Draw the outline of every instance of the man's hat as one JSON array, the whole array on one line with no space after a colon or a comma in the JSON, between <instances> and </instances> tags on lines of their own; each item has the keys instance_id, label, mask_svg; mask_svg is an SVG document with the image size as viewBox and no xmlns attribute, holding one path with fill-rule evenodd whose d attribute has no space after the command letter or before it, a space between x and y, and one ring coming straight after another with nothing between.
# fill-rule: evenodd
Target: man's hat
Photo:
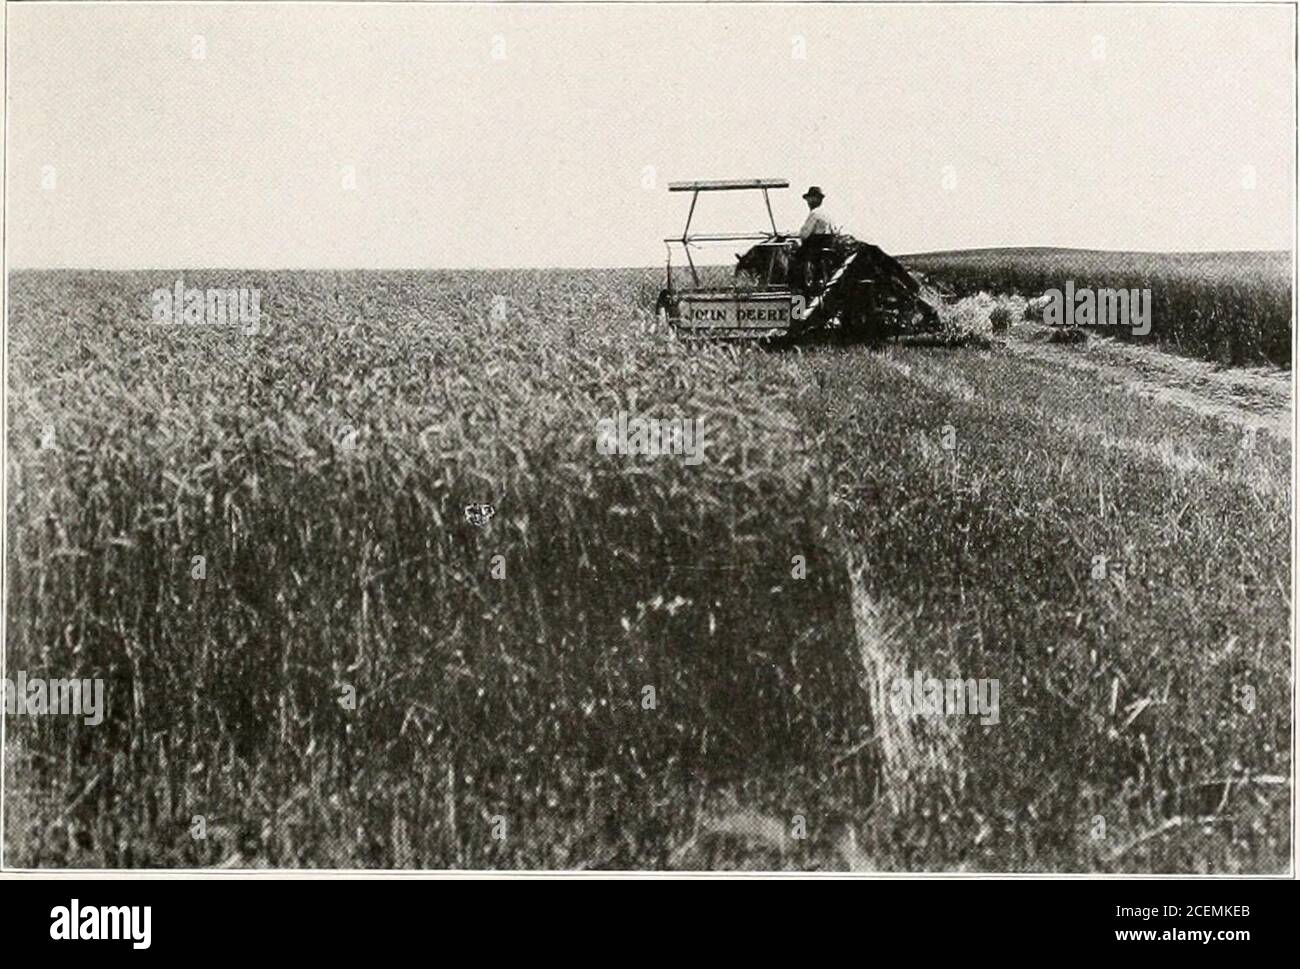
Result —
<instances>
[{"instance_id":1,"label":"man's hat","mask_svg":"<svg viewBox=\"0 0 1300 969\"><path fill-rule=\"evenodd\" d=\"M819 186L814 185L810 187L806 193L802 197L806 200L813 197L820 199L824 199L825 196Z\"/></svg>"}]
</instances>

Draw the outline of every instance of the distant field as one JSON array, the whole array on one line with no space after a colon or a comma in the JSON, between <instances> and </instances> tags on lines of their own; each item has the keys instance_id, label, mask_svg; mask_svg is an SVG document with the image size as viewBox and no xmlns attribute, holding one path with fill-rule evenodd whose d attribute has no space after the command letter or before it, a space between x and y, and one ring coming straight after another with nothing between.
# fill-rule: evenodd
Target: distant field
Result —
<instances>
[{"instance_id":1,"label":"distant field","mask_svg":"<svg viewBox=\"0 0 1300 969\"><path fill-rule=\"evenodd\" d=\"M1148 337L1134 337L1122 328L1106 327L1107 336L1149 342L1185 355L1236 365L1269 364L1290 367L1292 338L1292 258L1288 252L1139 253L1039 248L1007 248L918 254L905 257L901 261L964 297L981 291L1035 297L1051 287L1062 291L1068 279L1077 287L1150 289L1153 303L1152 332Z\"/></svg>"},{"instance_id":2,"label":"distant field","mask_svg":"<svg viewBox=\"0 0 1300 969\"><path fill-rule=\"evenodd\" d=\"M1068 346L827 348L785 353L684 348L653 327L658 271L185 273L187 285L260 287L266 332L148 324L149 293L176 273L14 273L10 279L7 668L32 675L105 677L110 715L96 728L57 718L8 718L6 862L21 866L601 867L1222 872L1283 872L1290 852L1290 446L1277 413L1291 401L1289 381L1216 405L1199 370L1165 396L1148 392L1186 361L1144 371ZM871 685L913 672L1000 682L999 722L963 716L908 720L870 701ZM704 420L705 461L597 454L595 424L623 412ZM970 286L1051 285L1050 260L1032 277L974 263ZM485 527L467 522L463 507L489 501L497 512ZM961 262L952 255L911 259L933 273Z\"/></svg>"}]
</instances>

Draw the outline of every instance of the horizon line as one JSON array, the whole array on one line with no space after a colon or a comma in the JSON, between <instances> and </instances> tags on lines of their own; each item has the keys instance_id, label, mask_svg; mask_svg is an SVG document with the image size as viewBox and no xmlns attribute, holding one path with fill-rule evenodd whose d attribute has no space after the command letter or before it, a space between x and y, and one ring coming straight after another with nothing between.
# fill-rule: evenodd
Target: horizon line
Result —
<instances>
[{"instance_id":1,"label":"horizon line","mask_svg":"<svg viewBox=\"0 0 1300 969\"><path fill-rule=\"evenodd\" d=\"M550 264L495 266L468 265L384 266L265 266L236 265L146 266L114 267L92 266L8 266L6 272L183 272L187 271L222 272L497 272L524 271L574 271L663 269L663 263L640 265L560 265ZM1235 254L1245 253L1256 254L1293 255L1294 250L1285 248L1157 249L1113 249L1086 247L1043 245L1008 245L945 249L931 249L893 254L895 258L902 259L927 256L1007 251L1044 251L1133 255L1165 255L1169 256ZM729 260L718 263L699 262L698 265L729 265Z\"/></svg>"}]
</instances>

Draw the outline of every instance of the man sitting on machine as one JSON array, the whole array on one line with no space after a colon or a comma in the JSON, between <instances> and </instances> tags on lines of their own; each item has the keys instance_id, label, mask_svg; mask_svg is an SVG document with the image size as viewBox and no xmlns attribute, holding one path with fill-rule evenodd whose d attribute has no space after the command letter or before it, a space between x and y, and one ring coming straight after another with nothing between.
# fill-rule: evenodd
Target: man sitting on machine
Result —
<instances>
[{"instance_id":1,"label":"man sitting on machine","mask_svg":"<svg viewBox=\"0 0 1300 969\"><path fill-rule=\"evenodd\" d=\"M802 196L808 205L809 213L799 232L800 245L797 253L792 281L803 288L805 293L817 292L825 285L830 273L829 261L832 255L832 244L841 230L822 206L825 195L818 186L813 186Z\"/></svg>"}]
</instances>

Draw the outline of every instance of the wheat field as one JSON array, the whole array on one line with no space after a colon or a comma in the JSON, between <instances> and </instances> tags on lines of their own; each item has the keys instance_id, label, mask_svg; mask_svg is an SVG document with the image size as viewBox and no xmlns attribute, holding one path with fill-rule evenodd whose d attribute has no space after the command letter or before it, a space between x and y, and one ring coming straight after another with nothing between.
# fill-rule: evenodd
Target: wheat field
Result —
<instances>
[{"instance_id":1,"label":"wheat field","mask_svg":"<svg viewBox=\"0 0 1300 969\"><path fill-rule=\"evenodd\" d=\"M1215 391L1230 376L1134 363L1123 346L1080 347L1011 339L975 346L818 347L788 352L681 346L654 325L657 272L619 271L183 273L187 285L258 287L265 321L260 331L150 323L148 295L180 273L18 272L10 276L6 669L105 680L109 715L96 728L56 718L7 718L5 861L18 867L667 868L1188 872L1285 871L1289 854L1291 437L1289 373L1268 375L1255 396ZM873 699L873 686L914 673L999 682L999 718L903 718ZM707 443L701 462L598 452L596 426L623 413L701 422ZM1277 357L1275 320L1265 341L1239 357L1253 363ZM473 504L492 504L490 521L466 518Z\"/></svg>"}]
</instances>

